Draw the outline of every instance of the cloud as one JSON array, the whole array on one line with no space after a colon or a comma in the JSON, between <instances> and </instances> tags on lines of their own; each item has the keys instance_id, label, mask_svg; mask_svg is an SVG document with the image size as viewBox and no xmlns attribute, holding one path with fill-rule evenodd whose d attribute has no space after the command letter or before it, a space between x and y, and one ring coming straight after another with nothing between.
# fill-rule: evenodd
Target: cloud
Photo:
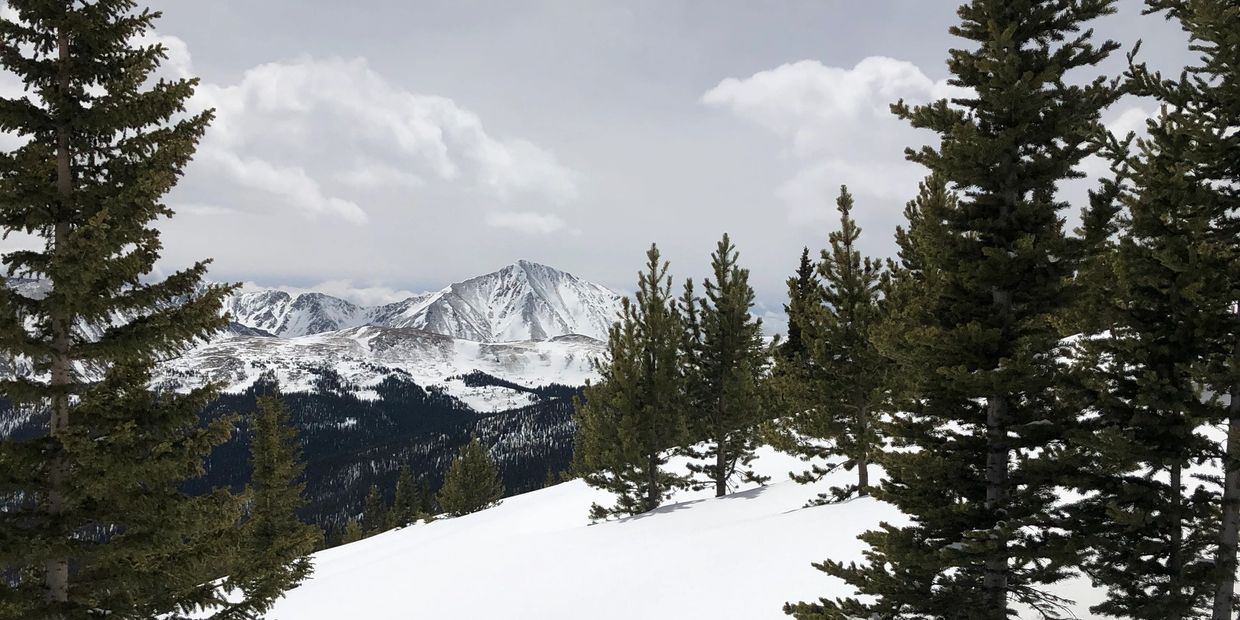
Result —
<instances>
[{"instance_id":1,"label":"cloud","mask_svg":"<svg viewBox=\"0 0 1240 620\"><path fill-rule=\"evenodd\" d=\"M901 157L905 147L928 142L932 135L914 130L890 113L889 105L901 99L913 104L960 96L968 91L950 85L944 80L933 80L913 63L886 57L867 57L851 68L827 66L813 59L786 64L743 78L727 78L701 96L705 105L725 109L775 134L787 143L787 154L796 162L796 172L774 192L786 206L789 219L796 224L834 218L833 200L841 184L847 184L858 197L861 209L867 209L867 198L886 207L880 219L898 217L898 206L913 196L925 170Z\"/></svg>"},{"instance_id":2,"label":"cloud","mask_svg":"<svg viewBox=\"0 0 1240 620\"><path fill-rule=\"evenodd\" d=\"M494 212L487 214L485 221L488 226L497 228L508 229L527 234L549 234L567 228L567 223L560 217L553 214L530 212Z\"/></svg>"},{"instance_id":3,"label":"cloud","mask_svg":"<svg viewBox=\"0 0 1240 620\"><path fill-rule=\"evenodd\" d=\"M370 68L365 59L304 59L263 64L249 69L233 84L202 83L192 102L193 109L215 109L216 118L199 148L193 178L227 185L210 188L241 209L269 212L275 208L297 211L309 217L330 216L358 225L369 221L361 205L376 192L420 187L430 180L461 190L481 192L503 202L517 194L531 194L557 205L569 202L578 197L576 175L546 150L523 139L498 139L486 131L479 117L448 98L411 92L395 85ZM175 37L159 37L175 53L172 71L192 71L187 49L175 44Z\"/></svg>"}]
</instances>

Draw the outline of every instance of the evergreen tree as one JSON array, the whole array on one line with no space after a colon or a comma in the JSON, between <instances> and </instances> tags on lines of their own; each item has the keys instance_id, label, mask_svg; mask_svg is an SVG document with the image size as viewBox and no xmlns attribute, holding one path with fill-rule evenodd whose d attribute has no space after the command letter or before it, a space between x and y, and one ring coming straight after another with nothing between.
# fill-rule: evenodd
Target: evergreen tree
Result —
<instances>
[{"instance_id":1,"label":"evergreen tree","mask_svg":"<svg viewBox=\"0 0 1240 620\"><path fill-rule=\"evenodd\" d=\"M897 371L908 387L898 415L887 430L897 448L881 456L888 477L874 494L912 517L912 524L901 528L888 525L863 535L869 545L864 566L824 562L821 568L855 586L867 601L854 598L788 607L798 617L960 618L1007 619L1014 600L1050 615L1060 602L1043 587L1062 579L1077 556L1062 532L1056 489L1073 466L1060 458L1077 412L1056 391L1068 374L1055 321L1068 304L1066 283L1074 268L1073 249L1062 229L1056 190L1061 181L1082 176L1075 167L1094 147L1091 139L1100 132L1099 114L1118 94L1103 78L1080 84L1074 70L1094 66L1117 47L1110 41L1095 47L1083 23L1114 12L1113 0L975 0L958 9L962 22L951 31L975 46L951 51L952 84L971 90L957 99L913 107L899 103L892 109L915 126L939 132L941 144L907 154L963 193L942 224L917 233L925 247L916 258L933 277L939 291L901 300L918 308L894 310L889 334L881 338L900 342Z\"/></svg>"},{"instance_id":2,"label":"evergreen tree","mask_svg":"<svg viewBox=\"0 0 1240 620\"><path fill-rule=\"evenodd\" d=\"M420 499L409 467L406 465L401 468L397 482L392 510L393 520L396 526L405 526L417 521L422 513L419 503Z\"/></svg>"},{"instance_id":3,"label":"evergreen tree","mask_svg":"<svg viewBox=\"0 0 1240 620\"><path fill-rule=\"evenodd\" d=\"M789 302L783 306L788 319L787 338L777 349L782 358L790 360L798 358L807 352L804 335L804 323L807 311L818 303L819 284L816 273L816 266L810 257L809 247L805 247L802 252L796 275L787 281Z\"/></svg>"},{"instance_id":4,"label":"evergreen tree","mask_svg":"<svg viewBox=\"0 0 1240 620\"><path fill-rule=\"evenodd\" d=\"M304 483L300 481L303 471L295 428L291 424L287 409L279 396L268 395L259 397L252 422L251 445L252 476L248 491L250 506L248 517L242 524L240 557L226 584L245 593L241 603L226 605L227 613L220 614L229 618L261 618L284 592L300 584L309 576L313 568L308 556L322 539L322 532L315 526L303 523L297 517L297 511L304 506Z\"/></svg>"},{"instance_id":5,"label":"evergreen tree","mask_svg":"<svg viewBox=\"0 0 1240 620\"><path fill-rule=\"evenodd\" d=\"M496 505L503 496L504 488L495 465L486 449L475 436L460 452L449 468L437 497L439 504L450 516L457 517L476 512Z\"/></svg>"},{"instance_id":6,"label":"evergreen tree","mask_svg":"<svg viewBox=\"0 0 1240 620\"><path fill-rule=\"evenodd\" d=\"M347 544L365 539L366 535L361 524L358 519L349 519L346 524L341 539L341 544Z\"/></svg>"},{"instance_id":7,"label":"evergreen tree","mask_svg":"<svg viewBox=\"0 0 1240 620\"><path fill-rule=\"evenodd\" d=\"M835 489L832 498L823 493L818 501L841 499L854 493L868 495L870 466L878 449L878 415L887 398L887 360L878 351L871 337L879 318L880 286L884 275L879 262L861 256L855 245L861 233L850 215L854 200L844 187L836 204L841 213L841 229L829 235L830 251L824 250L814 272L812 298L789 304L799 310L795 313L806 347L801 359L778 359L775 376L789 413L779 422L773 445L808 460L821 459L827 464L814 463L808 471L790 475L796 482L811 483L840 467L857 470L857 484L846 489ZM789 281L790 293L798 290L799 278ZM842 456L843 462L830 462Z\"/></svg>"},{"instance_id":8,"label":"evergreen tree","mask_svg":"<svg viewBox=\"0 0 1240 620\"><path fill-rule=\"evenodd\" d=\"M1209 558L1215 497L1202 485L1190 490L1185 470L1208 457L1212 443L1200 432L1214 406L1202 394L1201 372L1216 332L1218 309L1209 299L1225 280L1226 258L1210 248L1211 211L1199 197L1205 190L1191 170L1191 140L1180 112L1166 109L1149 126L1149 137L1137 141L1138 153L1127 158L1132 186L1119 196L1128 215L1120 220L1121 237L1110 262L1113 325L1104 333L1081 341L1078 366L1092 415L1085 418L1078 441L1090 459L1078 478L1086 498L1076 504L1074 517L1093 543L1086 569L1096 583L1108 588L1108 600L1092 608L1095 613L1131 618L1197 618L1212 596Z\"/></svg>"},{"instance_id":9,"label":"evergreen tree","mask_svg":"<svg viewBox=\"0 0 1240 620\"><path fill-rule=\"evenodd\" d=\"M1219 512L1212 534L1215 550L1208 563L1215 568L1210 575L1212 619L1226 620L1234 617L1237 604L1235 593L1237 540L1240 530L1240 268L1240 122L1240 7L1230 0L1148 0L1147 8L1178 21L1200 58L1177 79L1165 79L1142 64L1131 66L1129 85L1134 94L1156 97L1164 108L1159 122L1152 124L1147 146L1134 166L1135 191L1128 207L1145 213L1144 229L1158 236L1166 265L1150 265L1151 274L1164 267L1180 267L1164 275L1173 281L1140 282L1143 294L1157 297L1159 288L1180 296L1193 307L1172 310L1184 321L1162 335L1168 347L1191 346L1198 355L1195 366L1186 367L1179 351L1157 350L1159 356L1181 362L1152 386L1142 382L1142 389L1161 398L1148 398L1156 405L1174 404L1180 413L1171 417L1172 430L1180 431L1199 416L1228 430L1224 444L1211 446L1211 452L1221 456L1224 472ZM1192 539L1195 529L1187 528L1179 561L1185 589L1177 593L1187 606L1200 593L1193 569L1199 542ZM1204 411L1195 403L1178 403L1193 386L1182 386L1185 374L1215 396ZM1197 437L1182 438L1185 453L1198 451ZM1138 213L1131 213L1132 227L1138 227ZM1192 238L1162 238L1179 232ZM1154 444L1165 448L1162 438L1152 438ZM1163 378L1174 373L1176 381ZM1227 393L1227 402L1217 397Z\"/></svg>"},{"instance_id":10,"label":"evergreen tree","mask_svg":"<svg viewBox=\"0 0 1240 620\"><path fill-rule=\"evenodd\" d=\"M218 542L237 521L241 504L223 490L192 498L179 491L184 482L202 474L203 459L228 436L231 418L199 426L199 413L214 396L211 388L180 394L147 390L154 361L176 353L226 326L221 303L229 288L203 284L205 261L158 281L150 278L161 247L155 220L173 214L160 200L176 183L211 118L210 112L181 117L195 80L147 81L166 55L163 46L134 44L159 15L136 9L133 0L102 0L86 3L45 0L10 0L0 24L0 65L26 84L24 94L0 100L0 129L19 135L26 143L0 155L0 228L4 236L21 232L42 241L42 247L3 253L7 275L40 279L46 294L33 295L0 287L0 352L33 361L34 374L0 381L6 400L48 419L45 438L0 444L0 564L11 568L0 591L0 614L9 617L72 618L105 614L112 618L174 617L216 597L212 579L219 576Z\"/></svg>"},{"instance_id":11,"label":"evergreen tree","mask_svg":"<svg viewBox=\"0 0 1240 620\"><path fill-rule=\"evenodd\" d=\"M389 519L389 508L377 485L372 484L364 500L362 517L360 523L365 536L370 536L384 531Z\"/></svg>"},{"instance_id":12,"label":"evergreen tree","mask_svg":"<svg viewBox=\"0 0 1240 620\"><path fill-rule=\"evenodd\" d=\"M713 483L717 498L727 494L729 480L738 474L746 481L766 481L746 468L754 458L758 442L757 427L763 416L761 386L771 352L762 340L761 321L751 314L755 294L748 283L748 270L737 266L738 254L728 235L724 234L712 256L713 279L704 282L705 298L694 296L692 281L687 281L681 303L686 335L682 353L687 401L688 423L694 439L707 443L704 449L685 448L685 452L693 459L705 459L705 463L689 463L689 470L695 474L703 474Z\"/></svg>"},{"instance_id":13,"label":"evergreen tree","mask_svg":"<svg viewBox=\"0 0 1240 620\"><path fill-rule=\"evenodd\" d=\"M573 469L589 484L618 496L613 507L592 506L592 518L601 519L611 515L639 514L657 508L674 488L683 484L682 478L663 469L672 448L685 438L683 380L680 369L680 353L683 330L666 262L662 262L656 246L647 251L647 270L640 275L636 300L623 299L620 320L609 329L608 362L600 368L601 382L587 386L583 398L576 401L577 434Z\"/></svg>"},{"instance_id":14,"label":"evergreen tree","mask_svg":"<svg viewBox=\"0 0 1240 620\"><path fill-rule=\"evenodd\" d=\"M846 469L857 469L857 493L863 496L869 493L869 467L877 448L878 438L875 420L885 398L886 361L871 342L871 332L879 318L879 287L882 271L879 262L863 257L855 247L861 231L850 215L854 202L846 187L842 187L836 205L841 215L840 230L829 234L830 251L823 251L818 270L821 280L820 301L815 310L816 326L809 348L816 361L817 376L810 378L821 423L818 437L830 440L832 453L844 456Z\"/></svg>"}]
</instances>

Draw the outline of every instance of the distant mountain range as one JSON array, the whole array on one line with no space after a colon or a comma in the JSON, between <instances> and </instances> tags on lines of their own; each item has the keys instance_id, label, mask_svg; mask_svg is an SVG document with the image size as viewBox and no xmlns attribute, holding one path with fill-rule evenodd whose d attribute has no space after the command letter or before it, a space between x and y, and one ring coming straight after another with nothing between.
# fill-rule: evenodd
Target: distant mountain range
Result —
<instances>
[{"instance_id":1,"label":"distant mountain range","mask_svg":"<svg viewBox=\"0 0 1240 620\"><path fill-rule=\"evenodd\" d=\"M504 342L546 339L573 334L604 340L618 309L618 295L605 287L582 280L566 272L522 259L497 271L453 284L437 292L418 295L388 305L365 307L318 292L292 294L277 290L263 290L240 293L228 300L227 309L238 324L286 338L310 335L363 326L411 328L464 340L479 342Z\"/></svg>"},{"instance_id":2,"label":"distant mountain range","mask_svg":"<svg viewBox=\"0 0 1240 620\"><path fill-rule=\"evenodd\" d=\"M460 378L475 371L526 386L557 384L581 385L593 375L609 327L618 315L620 295L555 268L523 260L487 274L387 305L365 307L319 292L290 293L278 290L244 291L228 299L225 306L233 321L231 330L161 366L156 381L184 389L212 381L223 385L226 392L243 392L263 373L274 373L285 392L310 391L323 367L334 371L352 391L363 397L373 396L373 388L390 376L400 376L428 388L440 389L481 413L530 405L530 393L493 386L471 386Z\"/></svg>"}]
</instances>

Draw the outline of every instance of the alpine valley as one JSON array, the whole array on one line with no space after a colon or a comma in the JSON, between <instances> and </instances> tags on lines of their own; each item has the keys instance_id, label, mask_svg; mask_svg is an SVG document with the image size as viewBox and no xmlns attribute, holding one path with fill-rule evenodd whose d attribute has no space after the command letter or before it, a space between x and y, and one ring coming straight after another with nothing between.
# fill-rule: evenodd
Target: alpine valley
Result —
<instances>
[{"instance_id":1,"label":"alpine valley","mask_svg":"<svg viewBox=\"0 0 1240 620\"><path fill-rule=\"evenodd\" d=\"M547 266L522 260L490 273L394 303L366 308L320 292L291 293L280 290L241 290L225 303L232 322L228 330L160 365L152 382L161 389L186 390L212 383L222 392L205 417L239 414L238 432L208 460L206 476L194 482L195 491L217 486L241 487L249 478L246 414L255 410L257 396L277 389L283 394L301 438L306 469L307 518L331 531L359 512L364 496L373 484L390 499L399 470L407 465L428 491L437 488L449 461L472 434L489 446L509 494L540 488L547 478L568 468L573 442L572 405L605 350L606 333L619 312L620 296L608 289ZM32 437L46 427L45 413L13 410L0 411L0 436ZM32 372L21 360L0 360L0 373ZM36 289L38 283L10 280L9 285Z\"/></svg>"}]
</instances>

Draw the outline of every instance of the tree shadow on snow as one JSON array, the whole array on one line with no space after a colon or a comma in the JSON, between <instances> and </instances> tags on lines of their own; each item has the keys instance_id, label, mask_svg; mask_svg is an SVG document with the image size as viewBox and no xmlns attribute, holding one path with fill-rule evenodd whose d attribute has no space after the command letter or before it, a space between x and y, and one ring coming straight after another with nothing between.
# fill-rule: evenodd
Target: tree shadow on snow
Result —
<instances>
[{"instance_id":1,"label":"tree shadow on snow","mask_svg":"<svg viewBox=\"0 0 1240 620\"><path fill-rule=\"evenodd\" d=\"M615 522L620 523L639 520L657 515L670 513L687 509L697 504L710 501L748 500L756 498L767 490L768 486L760 486L752 489L730 493L722 497L711 497L668 504L663 505L651 511L619 519Z\"/></svg>"}]
</instances>

